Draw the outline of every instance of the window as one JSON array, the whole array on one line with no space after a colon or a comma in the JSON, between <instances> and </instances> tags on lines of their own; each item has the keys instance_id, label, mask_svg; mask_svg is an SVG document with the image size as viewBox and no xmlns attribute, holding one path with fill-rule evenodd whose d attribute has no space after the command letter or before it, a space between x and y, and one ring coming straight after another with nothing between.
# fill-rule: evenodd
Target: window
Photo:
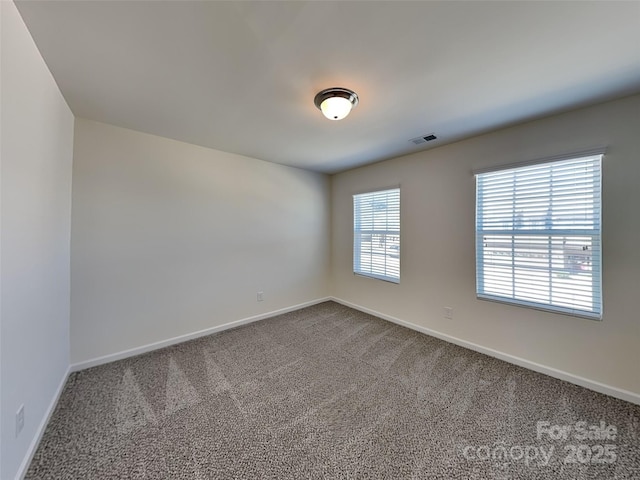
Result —
<instances>
[{"instance_id":1,"label":"window","mask_svg":"<svg viewBox=\"0 0 640 480\"><path fill-rule=\"evenodd\" d=\"M505 302L590 318L602 319L601 282L601 154L597 154L481 173L476 173L476 285L478 298Z\"/></svg>"},{"instance_id":2,"label":"window","mask_svg":"<svg viewBox=\"0 0 640 480\"><path fill-rule=\"evenodd\" d=\"M354 213L354 246L353 265L354 273L383 280L399 283L400 279L400 188L386 190L360 194L353 196Z\"/></svg>"}]
</instances>

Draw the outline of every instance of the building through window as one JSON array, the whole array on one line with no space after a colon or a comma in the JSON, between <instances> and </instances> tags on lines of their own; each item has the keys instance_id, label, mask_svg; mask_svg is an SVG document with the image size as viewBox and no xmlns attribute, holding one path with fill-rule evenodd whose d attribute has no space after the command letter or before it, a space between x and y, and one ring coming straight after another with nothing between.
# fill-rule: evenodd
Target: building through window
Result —
<instances>
[{"instance_id":1,"label":"building through window","mask_svg":"<svg viewBox=\"0 0 640 480\"><path fill-rule=\"evenodd\" d=\"M600 319L602 314L601 269L601 164L602 154L598 154L485 172L476 174L476 282L478 298L500 301L575 315Z\"/></svg>"},{"instance_id":2,"label":"building through window","mask_svg":"<svg viewBox=\"0 0 640 480\"><path fill-rule=\"evenodd\" d=\"M399 283L400 279L400 188L391 189L360 194L353 196L354 217L354 238L353 269L354 273L383 280Z\"/></svg>"}]
</instances>

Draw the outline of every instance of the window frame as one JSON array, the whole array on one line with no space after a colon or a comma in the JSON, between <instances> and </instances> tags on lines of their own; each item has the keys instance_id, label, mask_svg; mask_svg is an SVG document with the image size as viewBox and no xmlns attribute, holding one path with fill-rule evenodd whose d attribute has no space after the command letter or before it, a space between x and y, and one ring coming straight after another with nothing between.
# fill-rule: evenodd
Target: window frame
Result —
<instances>
[{"instance_id":1,"label":"window frame","mask_svg":"<svg viewBox=\"0 0 640 480\"><path fill-rule=\"evenodd\" d=\"M401 192L400 185L386 187L352 194L352 231L353 235L352 264L352 272L357 276L379 280L396 284L400 284L401 256L400 242L401 236ZM357 200L362 199L366 201L366 197L375 198L376 195L387 194L391 192L397 192L397 200L393 200L397 205L397 218L397 230L389 227L389 214L385 214L386 228L382 229L371 228L361 229L358 223L362 224L362 208L358 214ZM381 264L374 264L373 257L374 235L384 235L384 272L380 273L374 272L374 267L380 268ZM371 259L369 271L364 268L361 260L363 251L362 246L362 236L370 235L370 251ZM388 258L397 258L397 277L394 273L393 267L387 267ZM397 257L387 251L397 245ZM387 237L392 236L391 247L387 244Z\"/></svg>"},{"instance_id":2,"label":"window frame","mask_svg":"<svg viewBox=\"0 0 640 480\"><path fill-rule=\"evenodd\" d=\"M605 148L597 148L589 150L532 161L515 163L474 171L476 186L475 224L476 299L485 300L593 320L603 320L602 251L602 177ZM511 227L500 230L487 229L486 224L480 227L479 222L486 219L482 210L487 207L487 202L482 202L479 177L486 174L503 172L508 175L508 170L527 171L527 167L541 167L545 164L562 164L580 160L597 162L597 169L593 176L593 212L591 218L594 226L591 230L583 228L555 228L555 224L534 230L524 228L521 233L515 233L522 227L516 227L514 214ZM558 305L558 301L540 302L516 297L523 295L515 293L515 286L509 296L486 291L484 284L486 278L485 271L488 264L484 259L487 236L502 236L506 238L511 234L512 255L505 260L505 264L511 261L512 271L516 268L517 256L514 254L518 238L521 242L533 238L537 241L546 239L548 243L547 252L549 267L540 271L548 273L549 282L547 286L550 298L554 295L554 283L551 276L557 271L553 264L553 252L559 248L556 243L560 237L568 238L591 237L590 244L589 259L591 271L590 279L592 304L590 309L584 309L575 304L571 306ZM550 165L549 175L550 189L553 189L553 167ZM512 203L515 209L519 199L524 197L517 197L514 189ZM566 251L562 253L565 262L568 257ZM549 201L553 201L553 194L549 193ZM515 276L513 272L511 281L515 281ZM555 286L556 292L562 288ZM576 199L580 194L575 192ZM520 268L526 270L521 264Z\"/></svg>"}]
</instances>

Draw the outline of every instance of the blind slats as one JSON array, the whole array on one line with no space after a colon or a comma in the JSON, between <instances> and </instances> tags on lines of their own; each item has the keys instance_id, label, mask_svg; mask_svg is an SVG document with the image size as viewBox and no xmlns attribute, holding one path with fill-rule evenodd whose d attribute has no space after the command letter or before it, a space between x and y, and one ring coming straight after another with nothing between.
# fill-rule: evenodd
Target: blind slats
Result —
<instances>
[{"instance_id":1,"label":"blind slats","mask_svg":"<svg viewBox=\"0 0 640 480\"><path fill-rule=\"evenodd\" d=\"M602 318L600 221L601 209L601 154L476 174L476 280L478 297L593 318Z\"/></svg>"},{"instance_id":2,"label":"blind slats","mask_svg":"<svg viewBox=\"0 0 640 480\"><path fill-rule=\"evenodd\" d=\"M354 246L353 265L354 273L383 280L399 283L400 277L400 188L385 190L360 194L353 196L354 208Z\"/></svg>"}]
</instances>

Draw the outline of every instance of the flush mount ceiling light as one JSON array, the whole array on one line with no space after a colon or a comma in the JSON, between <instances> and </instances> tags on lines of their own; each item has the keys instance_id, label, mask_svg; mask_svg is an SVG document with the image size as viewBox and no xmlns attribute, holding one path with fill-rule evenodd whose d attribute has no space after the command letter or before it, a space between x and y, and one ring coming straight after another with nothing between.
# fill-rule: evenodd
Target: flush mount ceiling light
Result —
<instances>
[{"instance_id":1,"label":"flush mount ceiling light","mask_svg":"<svg viewBox=\"0 0 640 480\"><path fill-rule=\"evenodd\" d=\"M357 106L359 100L357 94L351 90L344 88L334 87L322 91L317 94L314 99L314 103L322 112L325 117L331 120L340 120L346 117L355 106Z\"/></svg>"}]
</instances>

